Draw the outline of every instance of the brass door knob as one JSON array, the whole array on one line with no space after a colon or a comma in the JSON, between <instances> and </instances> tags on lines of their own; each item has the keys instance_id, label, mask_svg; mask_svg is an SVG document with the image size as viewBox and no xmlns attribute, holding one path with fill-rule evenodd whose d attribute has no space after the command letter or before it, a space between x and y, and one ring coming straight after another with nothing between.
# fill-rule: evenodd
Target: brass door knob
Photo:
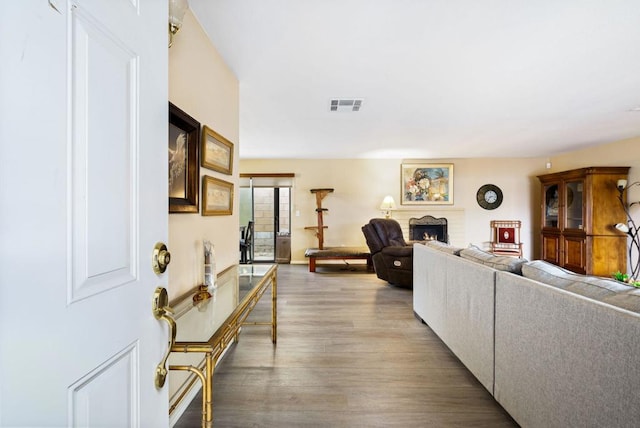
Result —
<instances>
[{"instance_id":1,"label":"brass door knob","mask_svg":"<svg viewBox=\"0 0 640 428\"><path fill-rule=\"evenodd\" d=\"M163 287L157 287L154 294L152 305L152 313L157 320L161 320L167 322L169 330L169 336L168 345L162 361L156 366L155 383L156 388L162 388L164 385L168 374L167 363L171 350L175 344L177 328L176 323L171 314L174 311L170 308L167 290Z\"/></svg>"},{"instance_id":2,"label":"brass door knob","mask_svg":"<svg viewBox=\"0 0 640 428\"><path fill-rule=\"evenodd\" d=\"M153 269L156 274L160 274L165 272L167 267L171 260L171 256L165 244L158 242L155 246L153 252L152 261L152 265Z\"/></svg>"}]
</instances>

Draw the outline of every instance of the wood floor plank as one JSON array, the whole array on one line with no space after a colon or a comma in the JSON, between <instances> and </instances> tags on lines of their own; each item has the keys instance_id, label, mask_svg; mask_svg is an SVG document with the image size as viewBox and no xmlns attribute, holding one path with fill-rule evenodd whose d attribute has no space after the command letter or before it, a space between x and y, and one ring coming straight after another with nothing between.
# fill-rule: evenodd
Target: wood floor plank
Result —
<instances>
[{"instance_id":1,"label":"wood floor plank","mask_svg":"<svg viewBox=\"0 0 640 428\"><path fill-rule=\"evenodd\" d=\"M413 315L411 290L392 287L358 267L342 271L340 266L318 268L316 273L309 273L304 265L280 265L278 273L278 345L271 344L269 329L259 326L243 328L239 342L232 347L216 369L214 384L214 427L518 427L476 379L428 327ZM200 427L201 398L197 396L175 426L179 428ZM266 294L250 316L253 321L270 317L270 297Z\"/></svg>"},{"instance_id":2,"label":"wood floor plank","mask_svg":"<svg viewBox=\"0 0 640 428\"><path fill-rule=\"evenodd\" d=\"M260 368L232 367L216 375L216 385L220 387L227 385L253 385L266 384L274 386L286 386L290 387L305 386L322 386L334 388L349 388L355 385L374 386L393 384L394 387L402 387L411 388L417 385L427 385L431 387L450 387L454 384L458 387L476 387L475 378L465 369L457 367L444 369L420 368L422 369L390 368L373 371L367 368L280 368L264 367Z\"/></svg>"}]
</instances>

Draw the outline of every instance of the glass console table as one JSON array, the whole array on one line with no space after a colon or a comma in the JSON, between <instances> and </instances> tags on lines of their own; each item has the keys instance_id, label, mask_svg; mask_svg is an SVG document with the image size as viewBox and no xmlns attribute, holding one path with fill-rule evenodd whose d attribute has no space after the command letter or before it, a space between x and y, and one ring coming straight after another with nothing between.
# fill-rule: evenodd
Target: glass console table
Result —
<instances>
[{"instance_id":1,"label":"glass console table","mask_svg":"<svg viewBox=\"0 0 640 428\"><path fill-rule=\"evenodd\" d=\"M217 287L212 291L201 290L197 289L173 301L170 305L174 313L177 325L176 341L171 349L169 370L189 371L197 376L188 385L176 393L177 398L170 408L170 415L182 400L194 383L199 379L202 384L203 405L202 427L212 427L213 416L212 387L215 364L230 344L238 340L238 335L242 326L253 325L270 325L272 341L275 345L277 338L277 265L266 264L264 265L234 265L217 276ZM247 322L247 318L264 293L268 290L271 285L271 322ZM202 354L194 360L194 354Z\"/></svg>"}]
</instances>

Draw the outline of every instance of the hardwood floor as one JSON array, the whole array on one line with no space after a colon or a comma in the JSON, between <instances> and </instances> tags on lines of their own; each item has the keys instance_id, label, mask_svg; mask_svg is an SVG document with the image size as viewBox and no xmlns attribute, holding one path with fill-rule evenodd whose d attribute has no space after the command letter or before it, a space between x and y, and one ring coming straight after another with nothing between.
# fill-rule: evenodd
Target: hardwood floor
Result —
<instances>
[{"instance_id":1,"label":"hardwood floor","mask_svg":"<svg viewBox=\"0 0 640 428\"><path fill-rule=\"evenodd\" d=\"M428 327L415 318L412 309L412 291L390 286L357 264L347 272L337 267L318 267L317 273L309 273L305 265L280 265L278 273L278 344L271 344L268 326L243 328L239 343L233 346L217 367L214 377L214 427L514 427L518 426L492 397ZM175 426L181 428L200 427L201 397L197 396ZM269 319L270 297L265 295L251 317Z\"/></svg>"}]
</instances>

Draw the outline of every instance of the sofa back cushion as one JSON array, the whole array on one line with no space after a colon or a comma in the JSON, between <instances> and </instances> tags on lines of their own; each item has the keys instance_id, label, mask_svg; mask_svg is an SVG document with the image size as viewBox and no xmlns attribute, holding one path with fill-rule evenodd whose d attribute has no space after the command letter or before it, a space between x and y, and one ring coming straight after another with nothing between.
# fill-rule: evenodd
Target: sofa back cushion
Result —
<instances>
[{"instance_id":1,"label":"sofa back cushion","mask_svg":"<svg viewBox=\"0 0 640 428\"><path fill-rule=\"evenodd\" d=\"M459 256L463 248L456 247L446 243L435 240L428 240L426 241L420 241L425 245L431 248L450 254L454 255Z\"/></svg>"},{"instance_id":2,"label":"sofa back cushion","mask_svg":"<svg viewBox=\"0 0 640 428\"><path fill-rule=\"evenodd\" d=\"M522 268L522 276L590 298L604 302L618 307L640 313L640 290L615 280L606 278L577 274L547 262L539 260L526 263Z\"/></svg>"},{"instance_id":3,"label":"sofa back cushion","mask_svg":"<svg viewBox=\"0 0 640 428\"><path fill-rule=\"evenodd\" d=\"M612 297L620 293L625 293L631 290L632 287L613 279L591 276L585 276L567 287L566 290L588 297L598 300L603 300L608 297Z\"/></svg>"},{"instance_id":4,"label":"sofa back cushion","mask_svg":"<svg viewBox=\"0 0 640 428\"><path fill-rule=\"evenodd\" d=\"M517 258L509 256L497 256L491 253L485 251L471 244L469 247L460 251L460 256L466 259L498 270L521 274L522 265L528 261L525 259Z\"/></svg>"},{"instance_id":5,"label":"sofa back cushion","mask_svg":"<svg viewBox=\"0 0 640 428\"><path fill-rule=\"evenodd\" d=\"M525 263L522 267L522 276L559 288L565 289L583 276L547 262L540 260L535 260Z\"/></svg>"},{"instance_id":6,"label":"sofa back cushion","mask_svg":"<svg viewBox=\"0 0 640 428\"><path fill-rule=\"evenodd\" d=\"M602 299L603 302L628 310L635 312L640 313L640 288L633 287L633 289L620 293L616 293L613 295L608 296Z\"/></svg>"}]
</instances>

